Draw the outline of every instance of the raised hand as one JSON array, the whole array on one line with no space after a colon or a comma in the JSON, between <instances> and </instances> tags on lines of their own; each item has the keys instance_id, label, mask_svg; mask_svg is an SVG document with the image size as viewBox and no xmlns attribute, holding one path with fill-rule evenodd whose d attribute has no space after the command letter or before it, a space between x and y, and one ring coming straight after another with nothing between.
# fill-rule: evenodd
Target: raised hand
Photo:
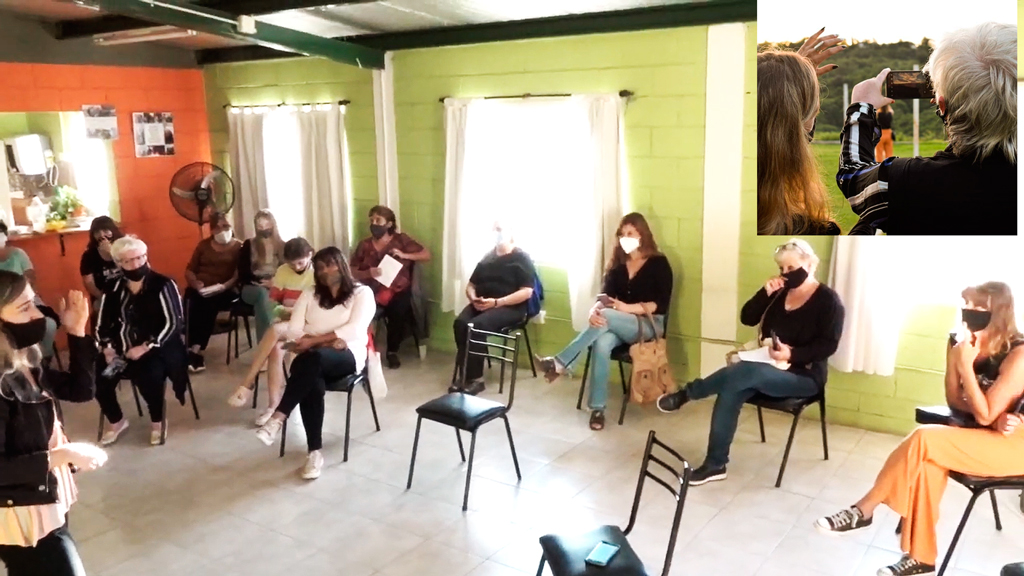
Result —
<instances>
[{"instance_id":1,"label":"raised hand","mask_svg":"<svg viewBox=\"0 0 1024 576\"><path fill-rule=\"evenodd\" d=\"M71 290L66 299L61 299L58 305L59 315L63 326L68 333L77 336L83 337L89 318L89 309L88 302L84 295L81 291Z\"/></svg>"},{"instance_id":2,"label":"raised hand","mask_svg":"<svg viewBox=\"0 0 1024 576\"><path fill-rule=\"evenodd\" d=\"M835 64L821 65L825 60L846 48L846 46L839 44L845 41L834 34L822 37L821 35L824 31L824 27L816 33L812 35L802 44L797 53L811 61L815 68L817 76L821 76L839 67Z\"/></svg>"}]
</instances>

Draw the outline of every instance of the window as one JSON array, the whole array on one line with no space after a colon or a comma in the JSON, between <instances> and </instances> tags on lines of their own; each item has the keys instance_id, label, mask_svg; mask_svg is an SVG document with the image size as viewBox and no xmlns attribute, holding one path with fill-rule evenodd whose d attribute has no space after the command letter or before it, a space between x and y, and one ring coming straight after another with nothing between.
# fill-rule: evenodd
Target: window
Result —
<instances>
[{"instance_id":1,"label":"window","mask_svg":"<svg viewBox=\"0 0 1024 576\"><path fill-rule=\"evenodd\" d=\"M81 200L92 215L117 215L116 204L116 180L114 176L114 170L112 149L109 140L86 138L84 114L80 112L61 113L62 132L64 149L63 159L71 163L74 175L74 185Z\"/></svg>"}]
</instances>

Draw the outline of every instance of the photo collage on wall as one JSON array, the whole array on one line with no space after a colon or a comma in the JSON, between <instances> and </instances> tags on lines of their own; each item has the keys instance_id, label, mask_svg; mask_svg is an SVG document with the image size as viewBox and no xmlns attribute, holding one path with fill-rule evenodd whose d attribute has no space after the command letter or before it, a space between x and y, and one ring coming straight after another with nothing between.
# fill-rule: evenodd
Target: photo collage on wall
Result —
<instances>
[{"instance_id":1,"label":"photo collage on wall","mask_svg":"<svg viewBox=\"0 0 1024 576\"><path fill-rule=\"evenodd\" d=\"M170 156L175 154L173 114L168 112L158 113L143 113L135 112L133 116L133 127L136 157Z\"/></svg>"}]
</instances>

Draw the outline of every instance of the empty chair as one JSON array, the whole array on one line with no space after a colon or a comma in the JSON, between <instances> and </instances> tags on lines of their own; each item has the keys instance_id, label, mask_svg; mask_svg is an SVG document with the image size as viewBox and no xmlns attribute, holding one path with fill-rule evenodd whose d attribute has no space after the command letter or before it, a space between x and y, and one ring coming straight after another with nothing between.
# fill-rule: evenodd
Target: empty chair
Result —
<instances>
[{"instance_id":1,"label":"empty chair","mask_svg":"<svg viewBox=\"0 0 1024 576\"><path fill-rule=\"evenodd\" d=\"M757 407L759 429L762 444L766 441L762 409L768 409L787 413L794 416L775 487L780 487L801 414L804 409L816 403L819 405L823 453L823 460L829 460L826 425L826 413L824 387L818 394L812 397L778 398L764 394L758 393L745 402Z\"/></svg>"}]
</instances>

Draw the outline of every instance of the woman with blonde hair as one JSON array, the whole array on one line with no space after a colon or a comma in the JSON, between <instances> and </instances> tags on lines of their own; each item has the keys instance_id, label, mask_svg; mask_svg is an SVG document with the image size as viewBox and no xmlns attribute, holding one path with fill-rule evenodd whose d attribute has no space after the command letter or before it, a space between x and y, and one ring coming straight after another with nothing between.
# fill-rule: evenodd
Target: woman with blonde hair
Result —
<instances>
[{"instance_id":1,"label":"woman with blonde hair","mask_svg":"<svg viewBox=\"0 0 1024 576\"><path fill-rule=\"evenodd\" d=\"M284 262L283 252L285 243L280 236L275 218L269 210L259 210L254 217L255 237L244 241L239 252L239 265L238 284L241 288L240 299L254 307L257 341L261 341L274 320L273 313L274 307L269 298L273 277Z\"/></svg>"},{"instance_id":2,"label":"woman with blonde hair","mask_svg":"<svg viewBox=\"0 0 1024 576\"><path fill-rule=\"evenodd\" d=\"M826 188L818 171L818 165L810 145L813 138L816 117L820 110L818 76L835 69L837 65L815 66L845 47L836 45L842 41L835 35L820 37L823 29L807 40L798 52L772 50L757 54L758 125L757 130L757 145L758 235L830 235L840 233L834 221Z\"/></svg>"},{"instance_id":3,"label":"woman with blonde hair","mask_svg":"<svg viewBox=\"0 0 1024 576\"><path fill-rule=\"evenodd\" d=\"M936 526L942 497L950 471L986 477L1024 476L1024 430L1021 413L1024 408L1024 338L1016 326L1012 293L1008 286L1000 282L988 282L962 291L965 307L961 310L963 329L958 342L948 346L945 379L947 401L950 407L971 414L981 428L963 428L941 425L919 426L890 454L870 491L851 507L816 521L815 526L821 533L846 534L870 526L877 506L884 503L903 518L900 549L905 553L901 560L878 571L879 576L929 575L934 573L937 556Z\"/></svg>"}]
</instances>

